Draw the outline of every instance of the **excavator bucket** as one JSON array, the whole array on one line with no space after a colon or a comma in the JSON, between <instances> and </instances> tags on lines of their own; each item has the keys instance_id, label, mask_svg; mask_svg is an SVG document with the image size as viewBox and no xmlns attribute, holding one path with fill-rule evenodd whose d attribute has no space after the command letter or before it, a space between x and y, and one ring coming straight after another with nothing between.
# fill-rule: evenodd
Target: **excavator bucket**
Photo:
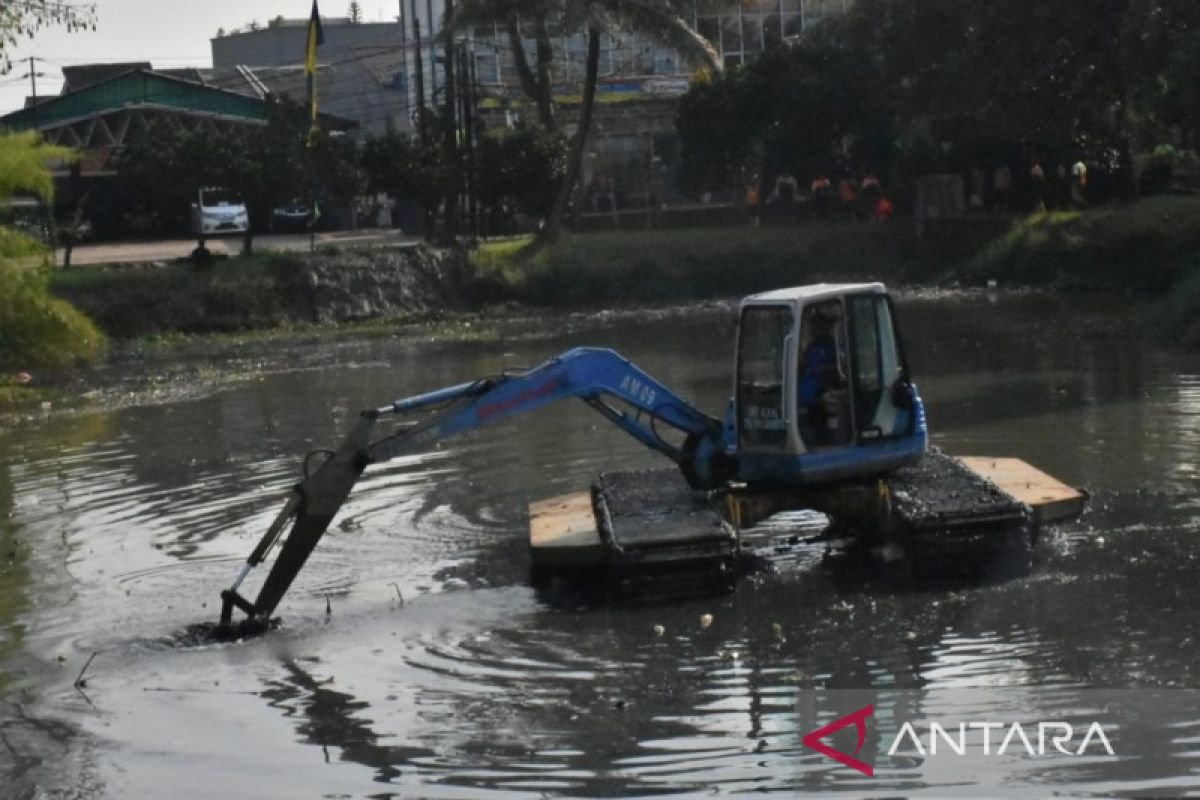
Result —
<instances>
[{"instance_id":1,"label":"excavator bucket","mask_svg":"<svg viewBox=\"0 0 1200 800\"><path fill-rule=\"evenodd\" d=\"M232 614L235 607L246 613L248 617L240 626L251 628L264 626L338 512L369 462L368 449L376 417L373 412L365 412L338 450L332 452L316 471L295 487L287 504L249 558L241 576L230 589L222 592L222 610L219 628L229 630L233 624ZM251 603L238 593L238 586L250 568L262 562L289 521L293 524L255 601Z\"/></svg>"}]
</instances>

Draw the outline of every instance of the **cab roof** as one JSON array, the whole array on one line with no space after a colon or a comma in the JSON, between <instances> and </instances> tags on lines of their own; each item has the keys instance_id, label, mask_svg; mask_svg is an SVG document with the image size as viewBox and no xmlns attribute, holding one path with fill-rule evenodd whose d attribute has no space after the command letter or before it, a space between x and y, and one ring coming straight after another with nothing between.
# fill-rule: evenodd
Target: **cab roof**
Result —
<instances>
[{"instance_id":1,"label":"cab roof","mask_svg":"<svg viewBox=\"0 0 1200 800\"><path fill-rule=\"evenodd\" d=\"M873 283L841 283L835 284L823 283L780 289L749 296L743 300L743 304L809 302L835 298L850 294L878 294L887 293L883 283L875 282Z\"/></svg>"}]
</instances>

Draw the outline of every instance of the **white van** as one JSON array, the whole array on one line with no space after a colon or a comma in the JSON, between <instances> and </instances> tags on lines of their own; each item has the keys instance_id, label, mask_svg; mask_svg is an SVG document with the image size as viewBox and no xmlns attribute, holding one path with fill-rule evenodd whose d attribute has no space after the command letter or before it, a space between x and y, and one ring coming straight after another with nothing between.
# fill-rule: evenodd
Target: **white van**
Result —
<instances>
[{"instance_id":1,"label":"white van","mask_svg":"<svg viewBox=\"0 0 1200 800\"><path fill-rule=\"evenodd\" d=\"M191 207L191 222L193 235L202 236L213 236L243 234L247 232L250 223L247 209L244 202L229 190L218 187L208 187L199 189L197 200Z\"/></svg>"}]
</instances>

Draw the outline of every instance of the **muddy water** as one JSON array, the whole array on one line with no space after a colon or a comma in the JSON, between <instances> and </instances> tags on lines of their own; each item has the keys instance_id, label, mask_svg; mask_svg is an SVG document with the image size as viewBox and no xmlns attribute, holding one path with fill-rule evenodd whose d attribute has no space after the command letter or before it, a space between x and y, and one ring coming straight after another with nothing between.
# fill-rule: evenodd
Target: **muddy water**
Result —
<instances>
[{"instance_id":1,"label":"muddy water","mask_svg":"<svg viewBox=\"0 0 1200 800\"><path fill-rule=\"evenodd\" d=\"M602 320L550 336L468 344L373 341L269 359L273 373L199 400L50 422L0 438L0 787L0 796L63 792L100 797L450 797L595 796L779 791L963 795L982 784L990 794L1200 792L1200 630L1200 502L1195 498L1200 432L1200 360L1130 344L1117 316L1047 299L911 299L901 307L910 359L928 403L934 442L952 453L1020 456L1093 494L1088 514L1045 533L1032 575L996 584L897 588L819 543L804 545L727 596L644 608L584 607L548 602L527 586L526 503L585 487L597 470L655 466L657 459L578 403L498 426L370 471L280 609L285 626L255 641L185 647L173 635L217 614L218 595L275 513L305 451L335 443L360 407L541 359L576 343L612 345L708 410L719 412L729 391L731 328L727 310ZM1102 719L1117 753L1048 756L890 757L886 727L904 717L945 722ZM856 689L868 690L877 712L864 751L877 770L870 779L802 745L802 735L853 709ZM71 683L94 652L81 691ZM1165 712L1138 715L1152 697ZM853 736L834 745L853 753Z\"/></svg>"}]
</instances>

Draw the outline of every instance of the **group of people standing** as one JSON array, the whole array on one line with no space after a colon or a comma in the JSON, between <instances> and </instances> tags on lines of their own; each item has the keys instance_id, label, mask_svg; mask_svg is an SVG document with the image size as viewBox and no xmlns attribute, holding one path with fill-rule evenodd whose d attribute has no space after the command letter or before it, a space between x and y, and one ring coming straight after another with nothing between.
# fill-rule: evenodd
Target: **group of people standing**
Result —
<instances>
[{"instance_id":1,"label":"group of people standing","mask_svg":"<svg viewBox=\"0 0 1200 800\"><path fill-rule=\"evenodd\" d=\"M1030 163L1026 181L1022 184L1016 180L1012 169L1005 163L992 168L990 177L979 167L970 168L967 175L967 207L973 209L984 208L1002 211L1041 211L1080 208L1087 204L1088 166L1080 159L1073 163L1057 162L1048 173L1039 159Z\"/></svg>"},{"instance_id":2,"label":"group of people standing","mask_svg":"<svg viewBox=\"0 0 1200 800\"><path fill-rule=\"evenodd\" d=\"M868 172L857 177L849 171L832 180L826 173L816 172L806 186L785 168L775 178L764 199L765 186L756 173L745 182L741 198L750 224L758 225L764 217L778 221L793 221L806 218L885 223L891 221L895 211L892 200L875 174ZM1040 160L1032 160L1025 175L1016 172L1008 164L1002 163L990 168L972 167L965 173L965 194L957 201L960 215L964 201L966 210L981 209L1003 213L1081 208L1087 204L1089 176L1088 167L1082 160L1055 162L1048 172Z\"/></svg>"},{"instance_id":3,"label":"group of people standing","mask_svg":"<svg viewBox=\"0 0 1200 800\"><path fill-rule=\"evenodd\" d=\"M879 180L872 172L859 179L849 172L837 179L836 185L824 172L813 175L806 192L798 180L789 171L785 170L776 176L772 189L763 201L761 195L758 175L752 176L745 186L743 199L751 225L757 225L762 214L783 220L793 220L805 217L825 219L841 219L854 222L872 221L881 223L890 221L894 211L892 201L887 197Z\"/></svg>"}]
</instances>

